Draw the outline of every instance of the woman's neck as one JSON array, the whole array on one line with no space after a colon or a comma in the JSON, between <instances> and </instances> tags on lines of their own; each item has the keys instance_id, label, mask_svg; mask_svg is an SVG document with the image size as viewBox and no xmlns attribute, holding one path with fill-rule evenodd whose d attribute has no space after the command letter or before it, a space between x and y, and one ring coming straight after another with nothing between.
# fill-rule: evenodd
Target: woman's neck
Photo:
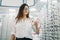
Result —
<instances>
[{"instance_id":1,"label":"woman's neck","mask_svg":"<svg viewBox=\"0 0 60 40\"><path fill-rule=\"evenodd\" d=\"M24 16L23 19L24 20L28 17Z\"/></svg>"}]
</instances>

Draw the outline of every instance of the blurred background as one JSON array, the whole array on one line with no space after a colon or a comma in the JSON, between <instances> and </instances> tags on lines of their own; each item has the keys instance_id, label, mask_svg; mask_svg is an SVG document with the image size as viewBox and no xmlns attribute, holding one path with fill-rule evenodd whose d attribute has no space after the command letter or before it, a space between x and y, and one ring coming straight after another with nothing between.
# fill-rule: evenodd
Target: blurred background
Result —
<instances>
[{"instance_id":1,"label":"blurred background","mask_svg":"<svg viewBox=\"0 0 60 40\"><path fill-rule=\"evenodd\" d=\"M29 13L30 17L34 18L38 18L39 19L40 27L40 33L41 34L37 35L33 33L32 32L33 36L33 40L60 40L60 0L0 0L0 40L10 40L10 34L12 30L11 29L11 20L13 20L13 19L16 15L18 13L19 7L22 5L20 4L27 3L29 5L29 9L30 13L30 15Z\"/></svg>"}]
</instances>

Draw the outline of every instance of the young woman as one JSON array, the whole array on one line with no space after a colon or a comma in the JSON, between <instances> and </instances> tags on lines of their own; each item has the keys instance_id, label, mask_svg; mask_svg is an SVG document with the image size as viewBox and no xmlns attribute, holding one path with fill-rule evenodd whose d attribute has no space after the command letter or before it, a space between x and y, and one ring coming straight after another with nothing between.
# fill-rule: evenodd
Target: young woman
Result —
<instances>
[{"instance_id":1,"label":"young woman","mask_svg":"<svg viewBox=\"0 0 60 40\"><path fill-rule=\"evenodd\" d=\"M34 28L35 27L36 31L34 31L38 34L39 34L39 30L37 21L33 21L29 16L29 6L26 4L22 4L20 8L19 9L18 15L17 15L15 19L16 21L14 26L12 32L10 40L32 40L32 27ZM32 26L33 24L34 26Z\"/></svg>"}]
</instances>

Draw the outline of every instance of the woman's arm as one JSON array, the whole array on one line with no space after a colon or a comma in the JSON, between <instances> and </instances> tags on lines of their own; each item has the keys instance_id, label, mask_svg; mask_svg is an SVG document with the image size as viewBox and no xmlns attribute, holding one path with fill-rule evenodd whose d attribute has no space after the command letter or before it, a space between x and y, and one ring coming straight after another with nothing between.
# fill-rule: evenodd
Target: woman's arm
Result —
<instances>
[{"instance_id":1,"label":"woman's arm","mask_svg":"<svg viewBox=\"0 0 60 40\"><path fill-rule=\"evenodd\" d=\"M15 40L15 36L16 30L15 32L15 27L13 27L12 30L10 40Z\"/></svg>"},{"instance_id":2,"label":"woman's arm","mask_svg":"<svg viewBox=\"0 0 60 40\"><path fill-rule=\"evenodd\" d=\"M36 33L39 34L39 30L40 31L38 27L38 22L36 21L34 21L34 26L36 29Z\"/></svg>"},{"instance_id":3,"label":"woman's arm","mask_svg":"<svg viewBox=\"0 0 60 40\"><path fill-rule=\"evenodd\" d=\"M10 40L15 40L15 36L16 30L15 26L13 26L11 31L11 35Z\"/></svg>"},{"instance_id":4,"label":"woman's arm","mask_svg":"<svg viewBox=\"0 0 60 40\"><path fill-rule=\"evenodd\" d=\"M11 18L14 20L11 20L10 26L11 24L11 29L10 40L15 40L15 36L16 30L15 24L16 26L16 22L15 18Z\"/></svg>"},{"instance_id":5,"label":"woman's arm","mask_svg":"<svg viewBox=\"0 0 60 40\"><path fill-rule=\"evenodd\" d=\"M13 33L10 38L10 40L14 40L15 39L15 35Z\"/></svg>"}]
</instances>

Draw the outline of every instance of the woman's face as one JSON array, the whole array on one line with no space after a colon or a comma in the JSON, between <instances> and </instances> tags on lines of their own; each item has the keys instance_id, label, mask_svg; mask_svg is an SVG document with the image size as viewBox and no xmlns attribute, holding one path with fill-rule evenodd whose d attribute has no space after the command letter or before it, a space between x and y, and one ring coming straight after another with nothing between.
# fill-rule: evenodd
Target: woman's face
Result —
<instances>
[{"instance_id":1,"label":"woman's face","mask_svg":"<svg viewBox=\"0 0 60 40\"><path fill-rule=\"evenodd\" d=\"M24 15L27 15L29 11L28 5L27 7L26 5L23 11Z\"/></svg>"}]
</instances>

